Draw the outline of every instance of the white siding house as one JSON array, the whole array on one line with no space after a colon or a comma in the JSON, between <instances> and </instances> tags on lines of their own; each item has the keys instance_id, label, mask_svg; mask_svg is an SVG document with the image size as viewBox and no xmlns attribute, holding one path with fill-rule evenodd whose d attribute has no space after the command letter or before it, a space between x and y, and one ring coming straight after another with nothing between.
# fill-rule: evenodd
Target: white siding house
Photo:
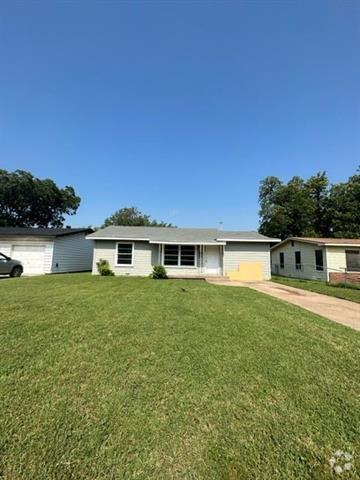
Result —
<instances>
[{"instance_id":1,"label":"white siding house","mask_svg":"<svg viewBox=\"0 0 360 480\"><path fill-rule=\"evenodd\" d=\"M157 227L130 227L110 226L91 234L87 238L95 241L92 271L97 274L97 263L101 260L107 260L110 267L116 275L146 276L151 273L154 265L164 265L169 276L176 277L226 276L233 279L248 280L256 280L269 279L271 275L270 260L270 242L277 241L261 235L256 232L226 232L214 229L197 229Z\"/></svg>"},{"instance_id":2,"label":"white siding house","mask_svg":"<svg viewBox=\"0 0 360 480\"><path fill-rule=\"evenodd\" d=\"M0 227L0 252L7 256L20 261L23 265L24 275L31 275L85 271L90 271L92 266L93 242L86 240L86 235L93 231L90 229L74 229L66 228L62 229L40 228Z\"/></svg>"},{"instance_id":3,"label":"white siding house","mask_svg":"<svg viewBox=\"0 0 360 480\"><path fill-rule=\"evenodd\" d=\"M291 237L274 246L271 250L271 263L272 273L274 274L298 278L337 282L348 281L352 281L356 282L360 281L360 239L323 238L301 237Z\"/></svg>"},{"instance_id":4,"label":"white siding house","mask_svg":"<svg viewBox=\"0 0 360 480\"><path fill-rule=\"evenodd\" d=\"M97 275L97 262L102 259L108 261L111 269L113 270L116 275L126 275L147 276L151 273L153 264L159 263L157 257L157 246L141 241L130 242L133 247L133 259L131 265L117 265L117 251L119 242L115 240L96 240L94 248L92 272Z\"/></svg>"},{"instance_id":5,"label":"white siding house","mask_svg":"<svg viewBox=\"0 0 360 480\"><path fill-rule=\"evenodd\" d=\"M235 271L241 263L248 262L260 262L263 266L263 279L267 280L271 278L270 255L270 242L242 242L240 243L232 242L225 245L224 260L224 268L225 272Z\"/></svg>"}]
</instances>

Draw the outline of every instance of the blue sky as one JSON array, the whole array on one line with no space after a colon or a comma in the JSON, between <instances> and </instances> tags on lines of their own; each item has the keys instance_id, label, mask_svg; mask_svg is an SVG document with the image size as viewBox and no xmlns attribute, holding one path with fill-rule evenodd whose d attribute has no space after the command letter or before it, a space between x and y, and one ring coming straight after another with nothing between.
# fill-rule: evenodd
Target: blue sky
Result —
<instances>
[{"instance_id":1,"label":"blue sky","mask_svg":"<svg viewBox=\"0 0 360 480\"><path fill-rule=\"evenodd\" d=\"M22 2L2 0L0 20L0 168L30 170L35 176L53 178L59 186L72 185L83 200L78 214L67 223L75 226L98 225L117 208L133 205L157 218L182 226L216 227L221 220L225 229L252 229L258 226L258 182L267 175L275 175L287 180L294 175L308 176L320 170L327 170L332 182L344 180L355 171L360 161L360 63L358 54L360 42L360 2L355 1L166 1L100 2L88 1L56 2L52 1Z\"/></svg>"}]
</instances>

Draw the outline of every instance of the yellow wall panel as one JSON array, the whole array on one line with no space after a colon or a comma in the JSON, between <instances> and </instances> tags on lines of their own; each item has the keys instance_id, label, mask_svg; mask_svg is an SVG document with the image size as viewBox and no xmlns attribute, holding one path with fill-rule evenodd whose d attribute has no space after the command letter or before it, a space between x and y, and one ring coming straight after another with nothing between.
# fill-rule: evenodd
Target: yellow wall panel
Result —
<instances>
[{"instance_id":1,"label":"yellow wall panel","mask_svg":"<svg viewBox=\"0 0 360 480\"><path fill-rule=\"evenodd\" d=\"M237 271L231 271L227 272L227 276L232 280L241 281L260 281L264 279L263 264L260 262L241 262Z\"/></svg>"}]
</instances>

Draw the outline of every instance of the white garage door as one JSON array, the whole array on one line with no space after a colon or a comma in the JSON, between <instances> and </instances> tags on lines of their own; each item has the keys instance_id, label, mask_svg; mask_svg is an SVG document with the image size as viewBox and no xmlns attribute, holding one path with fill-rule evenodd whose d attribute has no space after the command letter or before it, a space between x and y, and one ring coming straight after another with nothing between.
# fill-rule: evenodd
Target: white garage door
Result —
<instances>
[{"instance_id":1,"label":"white garage door","mask_svg":"<svg viewBox=\"0 0 360 480\"><path fill-rule=\"evenodd\" d=\"M6 244L0 243L0 253L5 254L3 255L10 256L11 254L11 244Z\"/></svg>"},{"instance_id":2,"label":"white garage door","mask_svg":"<svg viewBox=\"0 0 360 480\"><path fill-rule=\"evenodd\" d=\"M12 258L16 259L22 262L24 269L24 274L27 275L36 274L40 274L44 273L45 255L45 245L12 245Z\"/></svg>"}]
</instances>

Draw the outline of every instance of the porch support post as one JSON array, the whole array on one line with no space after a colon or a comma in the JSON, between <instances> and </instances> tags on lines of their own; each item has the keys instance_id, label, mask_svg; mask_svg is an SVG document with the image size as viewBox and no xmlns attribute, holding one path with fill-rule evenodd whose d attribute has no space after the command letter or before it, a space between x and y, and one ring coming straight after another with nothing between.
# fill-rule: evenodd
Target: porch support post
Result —
<instances>
[{"instance_id":1,"label":"porch support post","mask_svg":"<svg viewBox=\"0 0 360 480\"><path fill-rule=\"evenodd\" d=\"M221 269L222 273L221 273L223 277L225 275L224 266L224 259L225 245L222 245L222 262Z\"/></svg>"}]
</instances>

